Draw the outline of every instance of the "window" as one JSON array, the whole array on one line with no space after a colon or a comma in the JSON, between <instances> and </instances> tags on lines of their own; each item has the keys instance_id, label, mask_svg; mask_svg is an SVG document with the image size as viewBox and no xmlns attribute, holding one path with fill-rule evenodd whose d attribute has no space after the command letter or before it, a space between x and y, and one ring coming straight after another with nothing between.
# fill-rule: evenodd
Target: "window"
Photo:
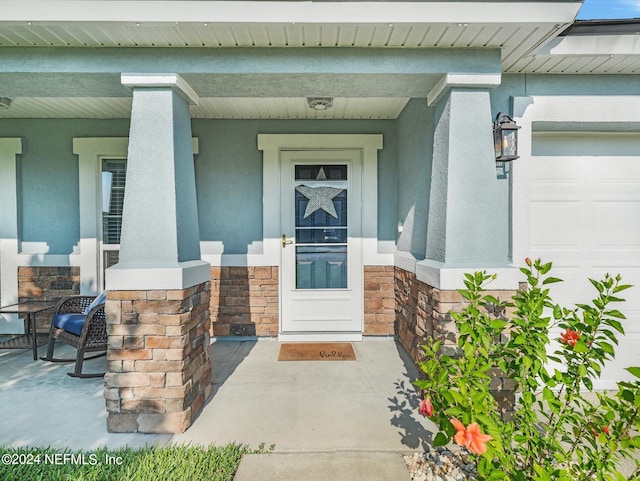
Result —
<instances>
[{"instance_id":1,"label":"window","mask_svg":"<svg viewBox=\"0 0 640 481\"><path fill-rule=\"evenodd\" d=\"M103 223L103 227L102 231L104 244L120 244L125 185L126 179L126 159L102 159L102 172L112 172L112 184L110 200L110 208L109 212L103 212L102 217Z\"/></svg>"}]
</instances>

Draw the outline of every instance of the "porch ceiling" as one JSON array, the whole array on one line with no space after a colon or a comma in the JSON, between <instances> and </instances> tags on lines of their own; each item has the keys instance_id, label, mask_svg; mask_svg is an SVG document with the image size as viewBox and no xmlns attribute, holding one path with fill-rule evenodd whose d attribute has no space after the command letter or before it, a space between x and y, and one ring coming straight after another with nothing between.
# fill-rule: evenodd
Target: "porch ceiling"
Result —
<instances>
[{"instance_id":1,"label":"porch ceiling","mask_svg":"<svg viewBox=\"0 0 640 481\"><path fill-rule=\"evenodd\" d=\"M199 104L190 107L191 118L260 119L396 119L404 108L409 98L394 97L390 98L334 98L333 107L323 111L312 110L307 105L306 98L257 98L220 97L216 98L200 98ZM0 109L0 118L129 118L131 111L131 98L85 97L18 97L12 104L10 109Z\"/></svg>"},{"instance_id":2,"label":"porch ceiling","mask_svg":"<svg viewBox=\"0 0 640 481\"><path fill-rule=\"evenodd\" d=\"M111 118L129 116L131 92L118 84L120 72L174 72L182 74L202 98L201 105L192 108L192 117L223 118L396 118L410 97L423 97L446 72L536 72L530 56L573 22L581 0L417 1L348 2L268 1L186 1L86 0L80 1L4 0L0 26L0 96L14 99L11 109L0 110L0 118L51 117ZM321 113L306 108L305 96L336 96L335 108ZM295 51L293 68L279 70L283 56L270 52ZM360 69L350 67L355 57L359 61L368 56L370 62ZM335 54L341 50L358 51L353 57ZM488 62L485 53L495 53L495 62ZM25 49L42 51L30 58ZM130 60L116 64L111 61L116 57ZM132 49L144 55L121 54ZM426 52L402 56L402 51ZM426 66L424 60L437 63L436 67Z\"/></svg>"}]
</instances>

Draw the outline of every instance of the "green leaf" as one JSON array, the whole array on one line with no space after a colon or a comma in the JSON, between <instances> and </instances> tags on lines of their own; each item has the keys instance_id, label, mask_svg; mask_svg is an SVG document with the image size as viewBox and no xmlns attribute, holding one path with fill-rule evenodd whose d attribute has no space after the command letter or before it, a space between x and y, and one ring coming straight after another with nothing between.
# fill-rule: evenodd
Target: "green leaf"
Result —
<instances>
[{"instance_id":1,"label":"green leaf","mask_svg":"<svg viewBox=\"0 0 640 481\"><path fill-rule=\"evenodd\" d=\"M470 292L466 290L459 290L458 292L466 299L471 300L473 299L473 294Z\"/></svg>"},{"instance_id":2,"label":"green leaf","mask_svg":"<svg viewBox=\"0 0 640 481\"><path fill-rule=\"evenodd\" d=\"M602 341L598 343L598 346L604 351L612 356L616 353L615 352L613 346L606 342Z\"/></svg>"},{"instance_id":3,"label":"green leaf","mask_svg":"<svg viewBox=\"0 0 640 481\"><path fill-rule=\"evenodd\" d=\"M605 314L609 316L618 318L619 319L626 319L626 317L624 314L617 310L609 310L611 311L606 311Z\"/></svg>"},{"instance_id":4,"label":"green leaf","mask_svg":"<svg viewBox=\"0 0 640 481\"><path fill-rule=\"evenodd\" d=\"M634 286L630 285L619 285L615 287L614 286L613 292L616 293L630 288Z\"/></svg>"},{"instance_id":5,"label":"green leaf","mask_svg":"<svg viewBox=\"0 0 640 481\"><path fill-rule=\"evenodd\" d=\"M629 367L624 369L629 372L629 373L638 378L640 378L640 367Z\"/></svg>"},{"instance_id":6,"label":"green leaf","mask_svg":"<svg viewBox=\"0 0 640 481\"><path fill-rule=\"evenodd\" d=\"M490 475L489 480L490 481L497 480L506 479L507 475L507 473L503 471L499 470L493 470Z\"/></svg>"},{"instance_id":7,"label":"green leaf","mask_svg":"<svg viewBox=\"0 0 640 481\"><path fill-rule=\"evenodd\" d=\"M589 351L589 347L587 346L585 341L579 340L578 340L573 348L573 351L577 353L584 353Z\"/></svg>"},{"instance_id":8,"label":"green leaf","mask_svg":"<svg viewBox=\"0 0 640 481\"><path fill-rule=\"evenodd\" d=\"M562 309L560 305L555 305L553 309L554 317L554 319L561 319L562 317Z\"/></svg>"},{"instance_id":9,"label":"green leaf","mask_svg":"<svg viewBox=\"0 0 640 481\"><path fill-rule=\"evenodd\" d=\"M558 278L554 277L548 277L543 280L542 285L544 285L554 283L563 282L563 279Z\"/></svg>"},{"instance_id":10,"label":"green leaf","mask_svg":"<svg viewBox=\"0 0 640 481\"><path fill-rule=\"evenodd\" d=\"M604 322L611 327L620 333L623 334L625 333L624 329L621 323L620 322L613 319L606 319Z\"/></svg>"},{"instance_id":11,"label":"green leaf","mask_svg":"<svg viewBox=\"0 0 640 481\"><path fill-rule=\"evenodd\" d=\"M596 289L601 293L605 292L604 291L604 287L603 284L593 279L589 278L589 280Z\"/></svg>"},{"instance_id":12,"label":"green leaf","mask_svg":"<svg viewBox=\"0 0 640 481\"><path fill-rule=\"evenodd\" d=\"M542 396L545 401L550 401L555 399L555 395L553 393L549 388L545 386L543 389Z\"/></svg>"},{"instance_id":13,"label":"green leaf","mask_svg":"<svg viewBox=\"0 0 640 481\"><path fill-rule=\"evenodd\" d=\"M499 304L499 300L495 297L490 295L487 295L483 298L485 302L495 304Z\"/></svg>"},{"instance_id":14,"label":"green leaf","mask_svg":"<svg viewBox=\"0 0 640 481\"><path fill-rule=\"evenodd\" d=\"M633 393L630 391L626 389L620 392L620 397L626 401L629 402L633 402L635 397Z\"/></svg>"},{"instance_id":15,"label":"green leaf","mask_svg":"<svg viewBox=\"0 0 640 481\"><path fill-rule=\"evenodd\" d=\"M503 320L497 319L490 321L489 325L491 329L502 330L507 326L508 322Z\"/></svg>"},{"instance_id":16,"label":"green leaf","mask_svg":"<svg viewBox=\"0 0 640 481\"><path fill-rule=\"evenodd\" d=\"M449 443L449 439L444 433L440 432L438 432L433 441L433 445L434 447L443 446L447 445Z\"/></svg>"},{"instance_id":17,"label":"green leaf","mask_svg":"<svg viewBox=\"0 0 640 481\"><path fill-rule=\"evenodd\" d=\"M540 265L540 269L539 270L542 275L544 275L548 273L551 269L552 265L551 261L547 263L543 264Z\"/></svg>"}]
</instances>

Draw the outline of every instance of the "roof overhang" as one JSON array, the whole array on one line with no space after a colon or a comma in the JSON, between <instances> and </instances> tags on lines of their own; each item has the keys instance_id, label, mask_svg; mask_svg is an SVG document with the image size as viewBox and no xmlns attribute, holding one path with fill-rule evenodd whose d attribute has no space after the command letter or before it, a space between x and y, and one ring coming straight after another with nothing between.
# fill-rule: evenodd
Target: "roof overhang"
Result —
<instances>
[{"instance_id":1,"label":"roof overhang","mask_svg":"<svg viewBox=\"0 0 640 481\"><path fill-rule=\"evenodd\" d=\"M37 115L41 99L47 97L64 99L71 115L108 115L105 105L110 97L122 97L124 88L114 80L120 72L148 72L133 69L124 62L121 68L82 70L89 57L118 59L121 52L150 46L155 51L224 51L244 47L258 51L305 50L308 72L289 71L277 78L250 68L243 72L198 71L198 63L194 61L188 71L163 65L159 73L171 72L183 75L206 104L214 98L253 98L291 98L300 94L331 96L341 98L402 99L400 104L394 103L387 114L391 119L408 97L425 96L446 73L464 73L465 55L496 54L497 66L491 61L491 74L512 71L514 65L555 37L573 22L582 0L407 1L342 2L276 1L219 1L61 0L3 0L0 24L0 96L17 97L11 109L16 116L21 103L19 92L32 99L28 116ZM353 46L362 58L379 55L380 50L393 49L394 60L375 64L384 71L335 73L325 62L313 64L323 55L309 51L309 46L332 53ZM437 51L450 58L450 65L433 72L410 72L403 63L411 59L396 52L425 51L427 58ZM53 60L66 58L67 65L77 65L78 71L28 68L32 49L37 58L42 47L49 47ZM32 94L20 85L28 78ZM89 106L91 97L96 97L100 105ZM228 65L243 67L234 57ZM261 103L239 101L244 107ZM12 114L8 111L0 111L0 117ZM487 73L483 70L468 70L472 73ZM91 46L91 55L82 54ZM347 107L343 116L352 115ZM364 105L346 101L345 105Z\"/></svg>"},{"instance_id":2,"label":"roof overhang","mask_svg":"<svg viewBox=\"0 0 640 481\"><path fill-rule=\"evenodd\" d=\"M640 19L622 19L620 20L599 20L577 21L568 28L563 33L522 58L511 67L510 72L529 73L599 74L636 74L640 72Z\"/></svg>"},{"instance_id":3,"label":"roof overhang","mask_svg":"<svg viewBox=\"0 0 640 481\"><path fill-rule=\"evenodd\" d=\"M473 1L389 1L383 2L361 1L328 1L322 2L300 1L181 1L162 0L151 2L143 0L65 0L53 2L49 0L3 0L2 24L23 22L68 24L77 23L122 23L127 24L144 23L160 25L181 23L266 24L282 23L331 24L343 23L347 24L386 23L474 23L561 23L572 22L583 0L551 0L529 1L515 0Z\"/></svg>"}]
</instances>

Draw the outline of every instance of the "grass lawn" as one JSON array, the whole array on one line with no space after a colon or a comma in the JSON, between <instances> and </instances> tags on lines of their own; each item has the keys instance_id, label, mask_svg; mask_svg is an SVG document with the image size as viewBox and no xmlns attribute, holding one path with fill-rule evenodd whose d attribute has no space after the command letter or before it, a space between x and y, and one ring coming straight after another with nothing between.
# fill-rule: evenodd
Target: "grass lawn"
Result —
<instances>
[{"instance_id":1,"label":"grass lawn","mask_svg":"<svg viewBox=\"0 0 640 481\"><path fill-rule=\"evenodd\" d=\"M115 450L101 449L89 452L47 448L9 448L0 446L0 481L146 481L150 480L171 481L232 481L243 454L251 452L246 446L231 444L223 447L188 447L180 446L160 448L153 447L137 449L125 448Z\"/></svg>"}]
</instances>

